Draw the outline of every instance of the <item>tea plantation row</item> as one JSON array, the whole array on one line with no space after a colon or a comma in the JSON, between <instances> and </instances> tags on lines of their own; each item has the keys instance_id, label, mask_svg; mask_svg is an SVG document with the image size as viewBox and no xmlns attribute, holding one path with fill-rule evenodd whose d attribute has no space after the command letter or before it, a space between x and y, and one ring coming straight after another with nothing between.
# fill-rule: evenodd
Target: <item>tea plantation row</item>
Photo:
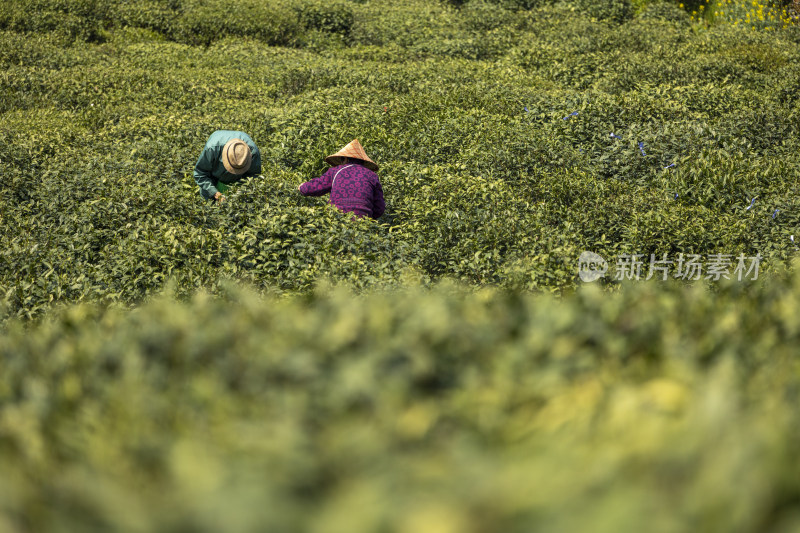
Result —
<instances>
[{"instance_id":1,"label":"tea plantation row","mask_svg":"<svg viewBox=\"0 0 800 533\"><path fill-rule=\"evenodd\" d=\"M67 39L77 41L100 42L108 40L111 33L121 28L134 28L160 38L196 45L205 45L228 36L251 37L271 45L304 46L338 36L350 42L380 44L388 37L393 40L406 33L405 38L414 37L403 30L443 30L452 22L472 30L492 30L502 26L516 27L514 11L556 4L555 0L492 0L485 2L450 0L443 2L405 2L386 4L364 1L333 0L241 0L234 5L220 0L119 0L112 2L96 0L7 0L0 9L0 28L21 32L54 32ZM585 16L617 22L629 20L634 16L634 5L628 0L576 0L564 3L568 8ZM455 18L450 7L463 8L464 17ZM650 2L638 0L635 5L641 7ZM448 37L429 33L426 37ZM448 20L432 21L444 15Z\"/></svg>"},{"instance_id":2,"label":"tea plantation row","mask_svg":"<svg viewBox=\"0 0 800 533\"><path fill-rule=\"evenodd\" d=\"M673 2L502 0L239 1L195 0L10 0L0 10L0 533L52 531L264 531L458 533L554 531L635 531L788 532L800 530L798 432L800 309L800 190L800 29L696 23ZM613 262L628 253L677 259L682 254L763 256L759 281L617 282L610 273L594 285L580 286L577 257L587 249ZM301 197L295 187L325 170L323 158L356 137L378 163L389 209L379 221L351 221L319 199ZM205 140L215 129L242 129L252 136L263 152L263 174L235 186L221 206L202 201L190 173Z\"/></svg>"},{"instance_id":3,"label":"tea plantation row","mask_svg":"<svg viewBox=\"0 0 800 533\"><path fill-rule=\"evenodd\" d=\"M485 289L469 294L451 287L371 293L356 299L349 291L322 289L305 297L263 298L230 286L222 299L200 294L184 304L167 295L131 311L105 310L86 303L61 311L29 329L15 324L0 334L0 531L194 531L435 532L626 531L789 532L798 530L800 382L796 345L800 342L800 274L746 289L738 283L721 286L716 296L700 286L633 284L615 296L590 285L565 300Z\"/></svg>"},{"instance_id":4,"label":"tea plantation row","mask_svg":"<svg viewBox=\"0 0 800 533\"><path fill-rule=\"evenodd\" d=\"M320 276L361 286L399 284L404 276L432 281L448 277L478 286L488 284L524 289L574 287L578 254L591 249L611 261L620 254L762 254L766 271L796 254L790 235L798 234L798 103L800 59L798 28L767 32L729 26L690 26L684 13L670 4L656 5L621 24L586 17L566 6L547 6L518 11L472 1L458 8L431 1L346 3L355 16L350 33L312 39L300 47L282 48L244 36L223 38L203 47L171 42L136 25L104 27L105 42L70 42L60 31L24 33L34 28L10 24L0 34L0 176L2 234L0 293L16 316L37 316L53 302L95 300L137 303L173 278L180 295L231 278L282 291L307 291ZM389 208L379 223L354 223L323 206L324 200L299 197L295 186L325 170L322 158L357 137L380 166ZM207 135L218 128L247 130L264 152L264 175L236 187L226 206L203 204L190 173ZM111 2L107 9L150 14L159 12L134 2ZM72 2L47 4L72 11Z\"/></svg>"}]
</instances>

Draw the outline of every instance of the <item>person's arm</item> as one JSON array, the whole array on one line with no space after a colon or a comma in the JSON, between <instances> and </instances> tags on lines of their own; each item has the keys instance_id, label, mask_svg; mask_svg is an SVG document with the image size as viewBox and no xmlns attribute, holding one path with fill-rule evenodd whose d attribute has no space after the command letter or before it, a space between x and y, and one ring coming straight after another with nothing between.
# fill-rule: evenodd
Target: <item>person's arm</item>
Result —
<instances>
[{"instance_id":1,"label":"person's arm","mask_svg":"<svg viewBox=\"0 0 800 533\"><path fill-rule=\"evenodd\" d=\"M254 153L250 168L247 174L252 176L262 174L262 162L260 150Z\"/></svg>"},{"instance_id":2,"label":"person's arm","mask_svg":"<svg viewBox=\"0 0 800 533\"><path fill-rule=\"evenodd\" d=\"M298 187L299 192L306 196L320 196L331 191L333 176L332 169L328 169L323 175L319 177L304 183Z\"/></svg>"},{"instance_id":3,"label":"person's arm","mask_svg":"<svg viewBox=\"0 0 800 533\"><path fill-rule=\"evenodd\" d=\"M216 197L219 192L215 185L212 173L214 159L219 157L219 150L206 147L203 150L194 168L194 178L200 189L201 195L206 199L211 199Z\"/></svg>"},{"instance_id":4,"label":"person's arm","mask_svg":"<svg viewBox=\"0 0 800 533\"><path fill-rule=\"evenodd\" d=\"M377 180L376 185L374 189L373 206L373 218L376 219L380 217L385 211L385 202L381 184L379 180Z\"/></svg>"}]
</instances>

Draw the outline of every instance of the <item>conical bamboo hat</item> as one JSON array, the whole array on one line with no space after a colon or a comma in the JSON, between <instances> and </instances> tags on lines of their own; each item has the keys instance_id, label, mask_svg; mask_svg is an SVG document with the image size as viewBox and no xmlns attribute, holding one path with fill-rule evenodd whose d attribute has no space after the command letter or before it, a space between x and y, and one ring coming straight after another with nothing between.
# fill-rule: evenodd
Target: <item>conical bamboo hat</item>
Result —
<instances>
[{"instance_id":1,"label":"conical bamboo hat","mask_svg":"<svg viewBox=\"0 0 800 533\"><path fill-rule=\"evenodd\" d=\"M337 152L325 158L325 161L332 166L336 166L341 164L344 162L344 158L352 158L361 160L364 162L364 166L375 172L379 169L378 165L367 156L363 148L357 139L354 139L343 148Z\"/></svg>"}]
</instances>

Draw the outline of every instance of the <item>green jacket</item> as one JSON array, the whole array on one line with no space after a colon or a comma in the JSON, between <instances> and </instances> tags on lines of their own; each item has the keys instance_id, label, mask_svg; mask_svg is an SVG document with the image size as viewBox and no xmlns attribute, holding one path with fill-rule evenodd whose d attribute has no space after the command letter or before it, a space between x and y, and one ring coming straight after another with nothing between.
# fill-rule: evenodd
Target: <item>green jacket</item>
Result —
<instances>
[{"instance_id":1,"label":"green jacket","mask_svg":"<svg viewBox=\"0 0 800 533\"><path fill-rule=\"evenodd\" d=\"M233 183L245 177L260 174L262 164L260 151L252 139L244 131L218 130L211 134L194 168L194 178L200 189L201 196L206 199L211 199L218 191L216 185L220 182L227 184ZM222 149L227 142L236 138L241 139L250 147L252 158L250 169L242 175L231 174L225 168L221 159Z\"/></svg>"}]
</instances>

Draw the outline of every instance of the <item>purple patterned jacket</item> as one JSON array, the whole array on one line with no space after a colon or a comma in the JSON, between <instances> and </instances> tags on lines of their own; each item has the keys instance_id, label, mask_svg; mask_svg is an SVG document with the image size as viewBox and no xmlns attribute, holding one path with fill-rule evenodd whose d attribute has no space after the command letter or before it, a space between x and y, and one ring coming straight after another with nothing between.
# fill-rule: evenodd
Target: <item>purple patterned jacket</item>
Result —
<instances>
[{"instance_id":1,"label":"purple patterned jacket","mask_svg":"<svg viewBox=\"0 0 800 533\"><path fill-rule=\"evenodd\" d=\"M329 168L322 176L302 184L299 189L302 194L308 196L320 196L330 191L330 199L329 203L344 212L351 212L359 216L368 216L376 219L384 213L385 205L382 188L376 173L357 163L348 163Z\"/></svg>"}]
</instances>

